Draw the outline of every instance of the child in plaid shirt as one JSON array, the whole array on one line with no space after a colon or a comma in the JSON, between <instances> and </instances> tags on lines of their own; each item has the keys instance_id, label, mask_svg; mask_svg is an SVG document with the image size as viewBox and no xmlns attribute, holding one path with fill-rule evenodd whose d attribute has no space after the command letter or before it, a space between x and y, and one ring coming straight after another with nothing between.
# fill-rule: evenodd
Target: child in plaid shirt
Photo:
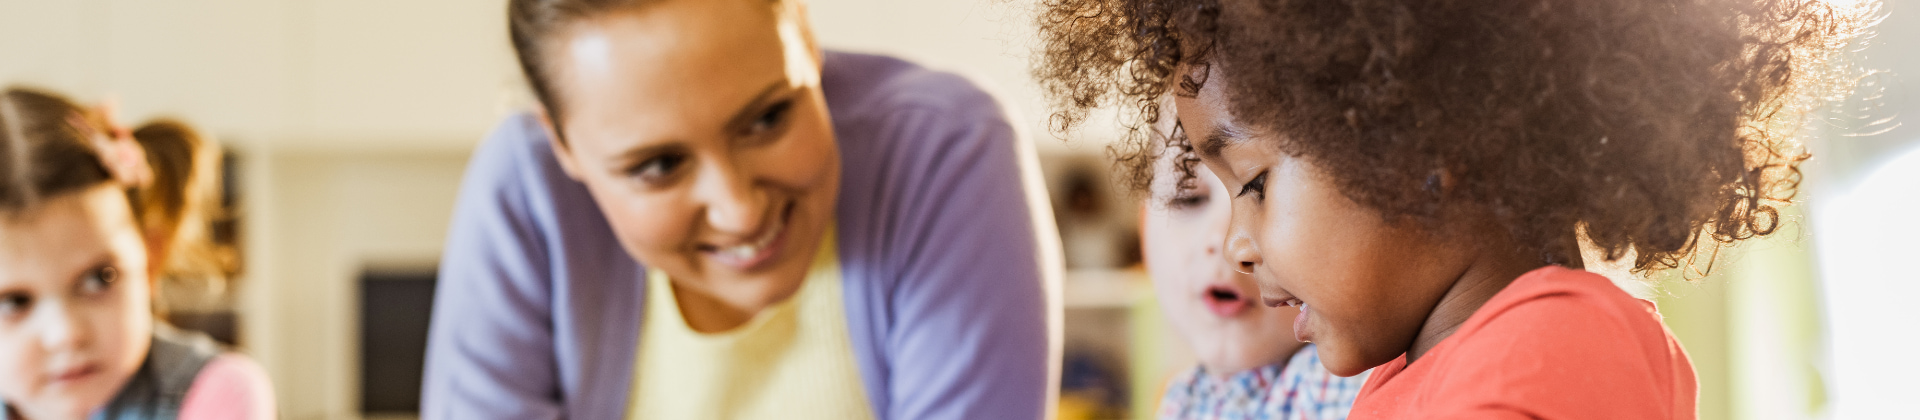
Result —
<instances>
[{"instance_id":1,"label":"child in plaid shirt","mask_svg":"<svg viewBox=\"0 0 1920 420\"><path fill-rule=\"evenodd\" d=\"M1236 272L1221 253L1230 216L1228 200L1232 197L1215 175L1201 169L1185 182L1174 172L1176 159L1192 159L1191 150L1169 149L1156 164L1142 223L1143 252L1159 301L1174 327L1196 353L1200 363L1171 382L1159 406L1160 419L1344 419L1368 374L1341 378L1324 369L1313 346L1295 339L1292 325L1299 311L1289 306L1270 307L1261 303L1253 277Z\"/></svg>"}]
</instances>

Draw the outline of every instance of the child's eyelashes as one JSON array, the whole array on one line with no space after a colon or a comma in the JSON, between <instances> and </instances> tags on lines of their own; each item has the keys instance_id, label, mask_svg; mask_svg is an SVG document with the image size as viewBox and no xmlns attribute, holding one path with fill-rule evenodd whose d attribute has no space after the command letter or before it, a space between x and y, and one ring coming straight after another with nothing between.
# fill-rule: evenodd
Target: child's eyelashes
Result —
<instances>
[{"instance_id":1,"label":"child's eyelashes","mask_svg":"<svg viewBox=\"0 0 1920 420\"><path fill-rule=\"evenodd\" d=\"M95 296L109 292L122 278L121 269L109 264L104 264L90 269L80 276L77 283L73 285L74 294L78 296ZM0 320L12 320L33 310L37 300L31 293L20 291L0 292Z\"/></svg>"},{"instance_id":2,"label":"child's eyelashes","mask_svg":"<svg viewBox=\"0 0 1920 420\"><path fill-rule=\"evenodd\" d=\"M1203 194L1181 194L1170 199L1168 203L1169 207L1178 210L1183 210L1196 208L1206 204L1210 197Z\"/></svg>"},{"instance_id":3,"label":"child's eyelashes","mask_svg":"<svg viewBox=\"0 0 1920 420\"><path fill-rule=\"evenodd\" d=\"M120 273L118 269L110 265L103 265L88 271L82 278L78 288L82 295L91 295L101 293L110 289L120 279Z\"/></svg>"},{"instance_id":4,"label":"child's eyelashes","mask_svg":"<svg viewBox=\"0 0 1920 420\"><path fill-rule=\"evenodd\" d=\"M1177 210L1188 210L1198 208L1206 204L1211 198L1209 194L1204 191L1193 188L1183 188L1174 193L1167 201L1167 205L1170 209Z\"/></svg>"},{"instance_id":5,"label":"child's eyelashes","mask_svg":"<svg viewBox=\"0 0 1920 420\"><path fill-rule=\"evenodd\" d=\"M1265 182L1268 172L1263 171L1243 185L1242 189L1236 194L1236 198L1250 194L1256 194L1256 199L1263 199L1265 192Z\"/></svg>"},{"instance_id":6,"label":"child's eyelashes","mask_svg":"<svg viewBox=\"0 0 1920 420\"><path fill-rule=\"evenodd\" d=\"M34 300L32 296L26 293L16 292L8 292L6 293L0 293L0 320L11 320L31 310Z\"/></svg>"}]
</instances>

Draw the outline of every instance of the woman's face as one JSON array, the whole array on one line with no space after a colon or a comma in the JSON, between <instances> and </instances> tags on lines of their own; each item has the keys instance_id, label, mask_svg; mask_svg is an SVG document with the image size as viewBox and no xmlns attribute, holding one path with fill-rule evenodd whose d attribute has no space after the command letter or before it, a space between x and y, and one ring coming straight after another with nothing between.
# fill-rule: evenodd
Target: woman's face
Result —
<instances>
[{"instance_id":1,"label":"woman's face","mask_svg":"<svg viewBox=\"0 0 1920 420\"><path fill-rule=\"evenodd\" d=\"M1253 276L1237 273L1221 252L1231 217L1229 195L1219 180L1204 168L1195 167L1195 178L1184 188L1179 187L1180 174L1174 167L1177 154L1167 153L1157 162L1149 200L1143 213L1142 232L1144 258L1160 302L1175 328L1183 337L1210 374L1226 376L1267 365L1283 363L1305 344L1295 339L1292 324L1299 310L1288 306L1270 307L1261 304Z\"/></svg>"},{"instance_id":2,"label":"woman's face","mask_svg":"<svg viewBox=\"0 0 1920 420\"><path fill-rule=\"evenodd\" d=\"M552 84L561 103L555 145L560 162L570 175L586 185L627 251L638 260L670 275L689 322L698 330L726 329L743 322L760 309L789 297L798 287L833 216L839 178L839 155L820 86L820 61L803 24L803 12L790 2L672 0L578 22L550 43Z\"/></svg>"},{"instance_id":3,"label":"woman's face","mask_svg":"<svg viewBox=\"0 0 1920 420\"><path fill-rule=\"evenodd\" d=\"M1215 67L1196 96L1177 98L1178 118L1208 170L1218 176L1231 196L1232 214L1224 245L1227 258L1257 278L1262 299L1269 305L1297 305L1301 311L1293 326L1298 339L1316 343L1324 365L1336 375L1351 376L1391 360L1408 351L1439 301L1466 267L1465 248L1443 244L1408 221L1387 221L1378 212L1348 199L1319 168L1304 159L1286 154L1277 147L1281 138L1235 120L1229 112L1222 88L1228 77Z\"/></svg>"},{"instance_id":4,"label":"woman's face","mask_svg":"<svg viewBox=\"0 0 1920 420\"><path fill-rule=\"evenodd\" d=\"M0 399L29 419L79 419L110 401L138 368L149 347L152 324L145 244L135 224L125 194L115 187L104 186L57 196L21 214L0 214L0 372Z\"/></svg>"}]
</instances>

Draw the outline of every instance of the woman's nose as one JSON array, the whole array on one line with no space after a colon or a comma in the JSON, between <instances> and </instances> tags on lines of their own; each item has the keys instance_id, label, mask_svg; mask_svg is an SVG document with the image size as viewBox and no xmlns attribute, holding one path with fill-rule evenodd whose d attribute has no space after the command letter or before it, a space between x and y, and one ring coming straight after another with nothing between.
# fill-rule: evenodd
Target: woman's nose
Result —
<instances>
[{"instance_id":1,"label":"woman's nose","mask_svg":"<svg viewBox=\"0 0 1920 420\"><path fill-rule=\"evenodd\" d=\"M712 229L722 232L745 235L754 234L765 220L768 210L766 192L755 186L750 176L730 168L718 168L710 178L712 182L707 183L707 193L703 195L706 202L705 220Z\"/></svg>"}]
</instances>

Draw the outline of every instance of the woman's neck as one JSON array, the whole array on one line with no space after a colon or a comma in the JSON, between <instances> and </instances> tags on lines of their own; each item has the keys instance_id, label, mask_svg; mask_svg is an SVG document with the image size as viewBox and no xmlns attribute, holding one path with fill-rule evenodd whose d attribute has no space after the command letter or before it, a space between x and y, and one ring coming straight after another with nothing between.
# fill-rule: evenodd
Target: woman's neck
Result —
<instances>
[{"instance_id":1,"label":"woman's neck","mask_svg":"<svg viewBox=\"0 0 1920 420\"><path fill-rule=\"evenodd\" d=\"M742 308L697 290L691 290L670 282L669 292L676 300L676 304L689 328L700 333L717 333L731 330L747 323L763 308Z\"/></svg>"}]
</instances>

